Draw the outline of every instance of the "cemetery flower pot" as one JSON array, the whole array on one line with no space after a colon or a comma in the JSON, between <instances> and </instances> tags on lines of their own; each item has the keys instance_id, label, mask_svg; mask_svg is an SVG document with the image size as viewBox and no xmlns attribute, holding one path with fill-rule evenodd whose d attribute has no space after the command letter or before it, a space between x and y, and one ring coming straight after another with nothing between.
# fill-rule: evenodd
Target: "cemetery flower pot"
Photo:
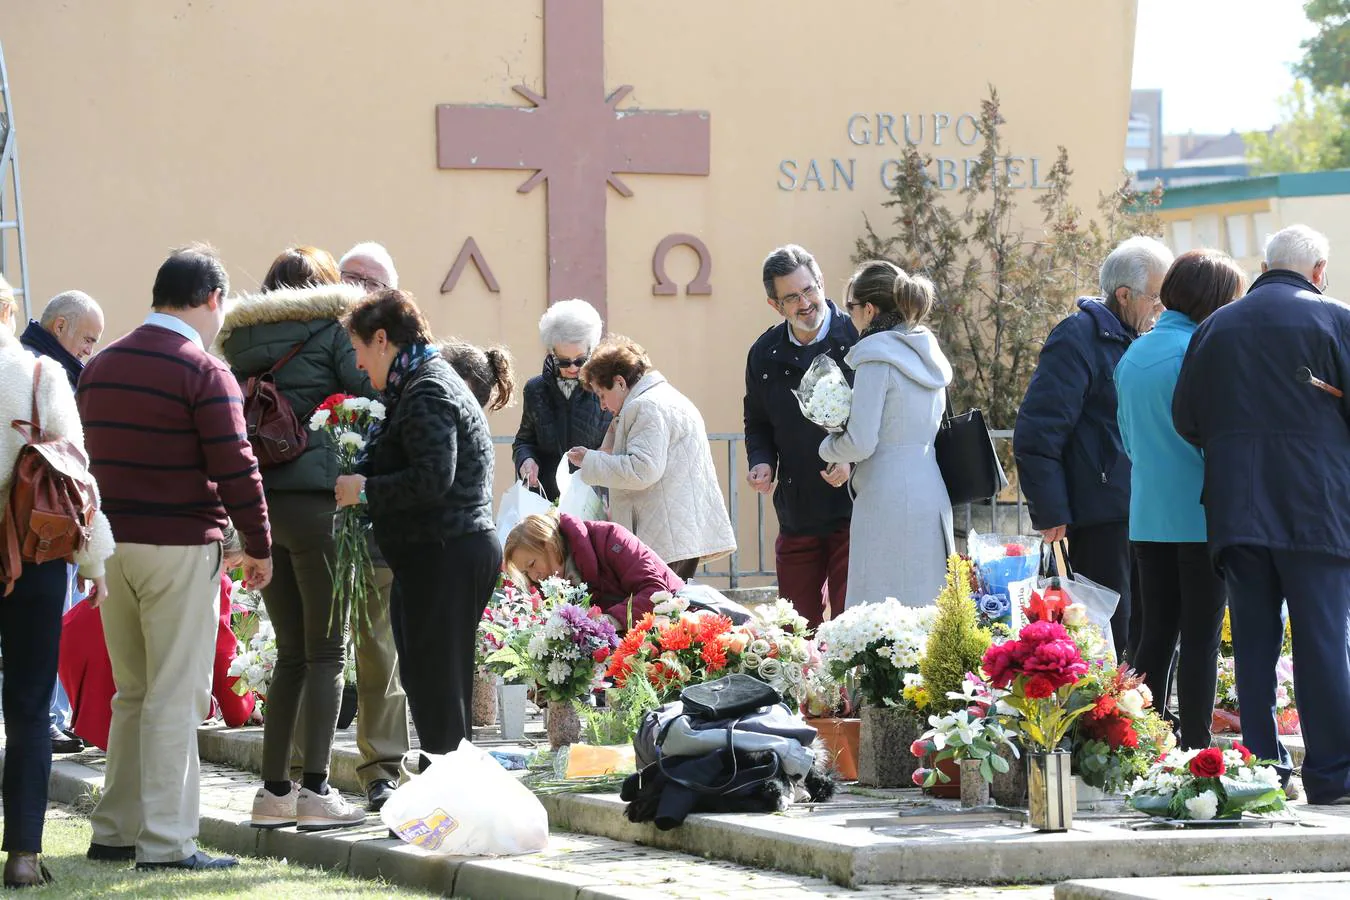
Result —
<instances>
[{"instance_id":1,"label":"cemetery flower pot","mask_svg":"<svg viewBox=\"0 0 1350 900\"><path fill-rule=\"evenodd\" d=\"M821 717L808 719L808 723L817 729L818 736L824 744L829 755L830 761L841 780L853 781L858 779L858 757L860 746L861 719L856 718Z\"/></svg>"},{"instance_id":2,"label":"cemetery flower pot","mask_svg":"<svg viewBox=\"0 0 1350 900\"><path fill-rule=\"evenodd\" d=\"M581 727L580 717L574 703L570 701L556 701L550 700L547 707L546 720L546 730L551 749L555 749L580 742Z\"/></svg>"},{"instance_id":3,"label":"cemetery flower pot","mask_svg":"<svg viewBox=\"0 0 1350 900\"><path fill-rule=\"evenodd\" d=\"M497 714L497 696L496 687L491 676L481 672L476 672L473 679L472 688L472 725L476 727L487 727L496 724Z\"/></svg>"},{"instance_id":4,"label":"cemetery flower pot","mask_svg":"<svg viewBox=\"0 0 1350 900\"><path fill-rule=\"evenodd\" d=\"M857 765L858 782L864 786L888 788L909 787L913 785L912 778L921 761L910 752L909 747L922 734L924 729L918 717L907 710L891 707L864 706L861 711Z\"/></svg>"},{"instance_id":5,"label":"cemetery flower pot","mask_svg":"<svg viewBox=\"0 0 1350 900\"><path fill-rule=\"evenodd\" d=\"M962 788L963 770L959 761L949 758L938 761L935 767L950 779L944 782L940 779L930 787L924 789L926 793L936 798L949 799L956 799L962 796ZM926 759L931 760L931 755Z\"/></svg>"},{"instance_id":6,"label":"cemetery flower pot","mask_svg":"<svg viewBox=\"0 0 1350 900\"><path fill-rule=\"evenodd\" d=\"M989 805L990 801L990 783L984 779L981 773L981 761L977 759L964 759L960 761L959 782L960 801L963 808L970 808Z\"/></svg>"},{"instance_id":7,"label":"cemetery flower pot","mask_svg":"<svg viewBox=\"0 0 1350 900\"><path fill-rule=\"evenodd\" d=\"M1054 832L1068 831L1072 826L1075 805L1073 777L1071 773L1071 754L1063 749L1048 752L1038 751L1027 754L1029 822L1036 830Z\"/></svg>"},{"instance_id":8,"label":"cemetery flower pot","mask_svg":"<svg viewBox=\"0 0 1350 900\"><path fill-rule=\"evenodd\" d=\"M501 738L505 740L520 740L524 738L526 703L529 686L524 684L501 684L497 686L498 698L498 705L501 727Z\"/></svg>"},{"instance_id":9,"label":"cemetery flower pot","mask_svg":"<svg viewBox=\"0 0 1350 900\"><path fill-rule=\"evenodd\" d=\"M1003 773L996 772L990 787L990 792L993 802L1003 807L1021 808L1027 806L1027 764L1025 758L1025 750L1019 746L1020 756L1015 757L1010 749L1002 745L998 754L1009 764L1008 771Z\"/></svg>"}]
</instances>

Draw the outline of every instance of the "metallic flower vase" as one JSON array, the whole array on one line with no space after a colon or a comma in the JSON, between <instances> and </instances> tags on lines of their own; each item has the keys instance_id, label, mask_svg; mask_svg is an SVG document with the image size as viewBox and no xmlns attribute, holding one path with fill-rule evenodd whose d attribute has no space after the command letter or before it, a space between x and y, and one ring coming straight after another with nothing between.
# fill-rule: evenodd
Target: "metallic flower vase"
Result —
<instances>
[{"instance_id":1,"label":"metallic flower vase","mask_svg":"<svg viewBox=\"0 0 1350 900\"><path fill-rule=\"evenodd\" d=\"M524 738L528 686L523 684L497 684L499 717L501 728L501 739L506 740L520 740Z\"/></svg>"},{"instance_id":2,"label":"metallic flower vase","mask_svg":"<svg viewBox=\"0 0 1350 900\"><path fill-rule=\"evenodd\" d=\"M981 761L977 759L962 759L960 763L960 800L962 808L971 808L990 805L990 783L984 779L981 773Z\"/></svg>"},{"instance_id":3,"label":"metallic flower vase","mask_svg":"<svg viewBox=\"0 0 1350 900\"><path fill-rule=\"evenodd\" d=\"M1071 769L1071 755L1068 751L1056 750L1051 752L1037 751L1027 752L1029 821L1035 830L1055 832L1066 831L1072 827L1075 799Z\"/></svg>"}]
</instances>

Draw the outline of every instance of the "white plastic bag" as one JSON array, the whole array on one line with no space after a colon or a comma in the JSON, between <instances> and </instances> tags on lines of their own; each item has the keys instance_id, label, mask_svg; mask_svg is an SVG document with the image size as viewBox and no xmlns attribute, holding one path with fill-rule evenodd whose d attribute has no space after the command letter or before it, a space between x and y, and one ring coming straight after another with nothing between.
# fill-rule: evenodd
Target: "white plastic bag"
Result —
<instances>
[{"instance_id":1,"label":"white plastic bag","mask_svg":"<svg viewBox=\"0 0 1350 900\"><path fill-rule=\"evenodd\" d=\"M380 813L383 823L403 840L435 854L458 856L489 856L522 854L542 850L547 846L549 829L547 812L535 795L485 752L464 739L456 751L445 755L420 754L431 761L430 766L393 791Z\"/></svg>"},{"instance_id":2,"label":"white plastic bag","mask_svg":"<svg viewBox=\"0 0 1350 900\"><path fill-rule=\"evenodd\" d=\"M558 506L560 513L566 513L584 521L603 521L605 517L604 505L596 491L582 479L580 470L571 474L566 481L566 487L562 488ZM560 486L564 483L560 481Z\"/></svg>"},{"instance_id":3,"label":"white plastic bag","mask_svg":"<svg viewBox=\"0 0 1350 900\"><path fill-rule=\"evenodd\" d=\"M503 546L511 530L527 515L547 513L552 506L542 494L531 491L522 480L516 482L504 494L500 502L496 525L499 540Z\"/></svg>"}]
</instances>

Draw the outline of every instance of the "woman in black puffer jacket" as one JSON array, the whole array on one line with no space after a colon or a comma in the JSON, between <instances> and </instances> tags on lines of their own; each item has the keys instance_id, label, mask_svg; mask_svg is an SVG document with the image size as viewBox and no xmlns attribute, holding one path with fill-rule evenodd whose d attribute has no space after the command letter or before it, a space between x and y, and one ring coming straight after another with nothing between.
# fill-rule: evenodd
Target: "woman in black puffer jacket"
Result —
<instances>
[{"instance_id":1,"label":"woman in black puffer jacket","mask_svg":"<svg viewBox=\"0 0 1350 900\"><path fill-rule=\"evenodd\" d=\"M438 351L426 322L410 293L385 289L368 295L344 319L359 367L368 374L386 409L386 418L371 429L358 463L362 474L338 477L335 493L339 507L365 504L376 540L394 575L390 609L400 674L423 751L439 754L451 752L471 733L471 694L477 626L500 572L502 557L492 514L493 444L482 406Z\"/></svg>"}]
</instances>

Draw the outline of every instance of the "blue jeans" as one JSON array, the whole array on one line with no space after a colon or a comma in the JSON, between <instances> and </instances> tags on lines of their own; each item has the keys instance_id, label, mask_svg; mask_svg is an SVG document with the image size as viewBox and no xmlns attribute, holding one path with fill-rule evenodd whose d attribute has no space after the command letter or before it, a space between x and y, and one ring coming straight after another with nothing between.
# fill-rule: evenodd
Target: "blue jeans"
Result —
<instances>
[{"instance_id":1,"label":"blue jeans","mask_svg":"<svg viewBox=\"0 0 1350 900\"><path fill-rule=\"evenodd\" d=\"M72 712L68 697L58 676L52 695L49 717L50 723L63 731L71 728ZM63 615L82 599L79 594L77 567L68 563L67 568L67 588L63 611Z\"/></svg>"}]
</instances>

